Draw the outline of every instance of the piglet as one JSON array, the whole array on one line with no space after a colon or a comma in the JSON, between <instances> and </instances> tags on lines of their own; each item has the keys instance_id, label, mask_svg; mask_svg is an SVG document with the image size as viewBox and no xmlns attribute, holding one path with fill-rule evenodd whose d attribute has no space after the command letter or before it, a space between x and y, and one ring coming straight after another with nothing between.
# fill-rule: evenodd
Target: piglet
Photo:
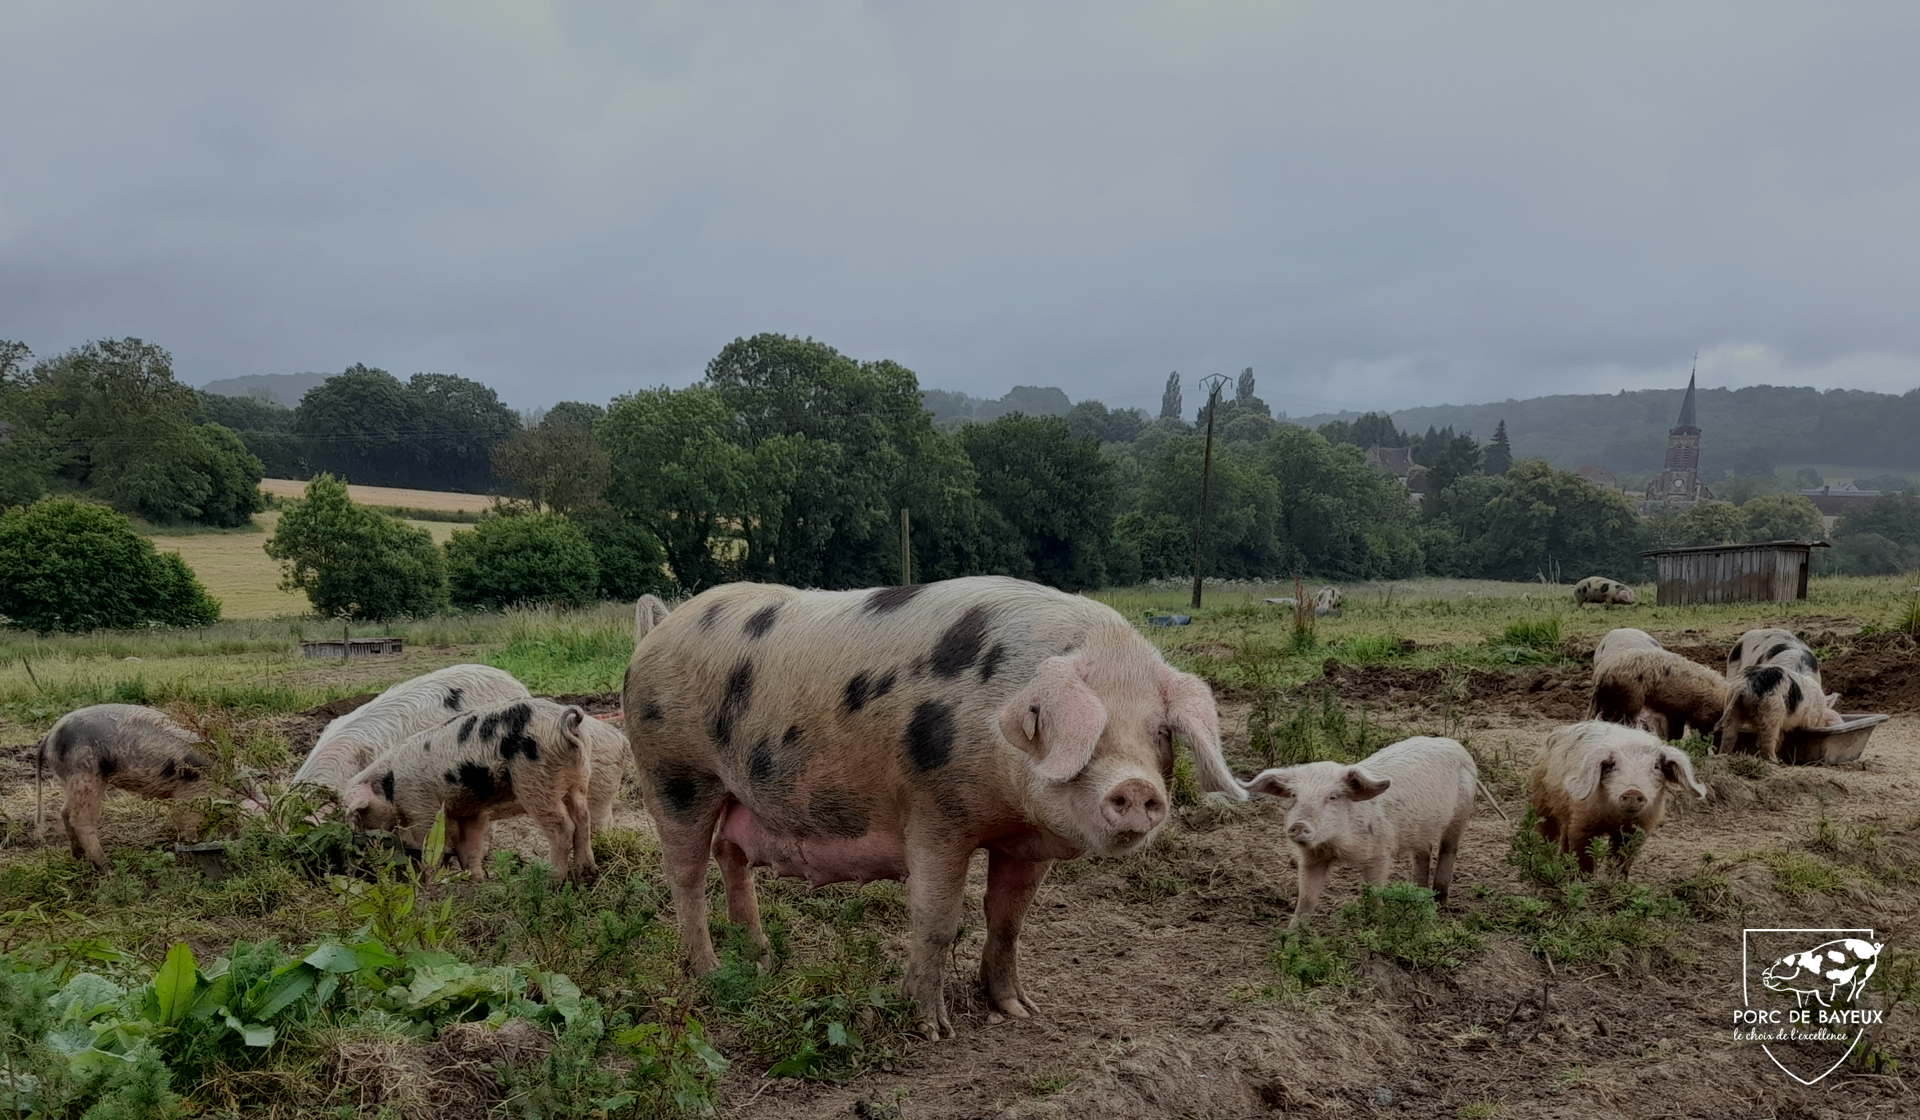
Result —
<instances>
[{"instance_id":1,"label":"piglet","mask_svg":"<svg viewBox=\"0 0 1920 1120\"><path fill-rule=\"evenodd\" d=\"M1606 836L1617 851L1629 829L1638 827L1650 836L1664 820L1668 787L1686 787L1703 799L1708 790L1696 777L1687 752L1664 743L1642 729L1600 721L1586 721L1553 731L1530 776L1529 799L1539 819L1538 830L1545 839L1558 842L1563 850L1577 853L1581 870L1591 872L1595 864L1587 848L1595 836ZM1631 859L1623 862L1622 875L1631 871Z\"/></svg>"},{"instance_id":2,"label":"piglet","mask_svg":"<svg viewBox=\"0 0 1920 1120\"><path fill-rule=\"evenodd\" d=\"M1747 667L1733 681L1725 697L1724 710L1713 731L1722 750L1731 752L1741 730L1751 727L1756 733L1756 751L1771 762L1779 760L1779 750L1786 732L1841 725L1845 719L1837 710L1838 694L1823 694L1820 678L1776 663Z\"/></svg>"},{"instance_id":3,"label":"piglet","mask_svg":"<svg viewBox=\"0 0 1920 1120\"><path fill-rule=\"evenodd\" d=\"M1340 862L1359 866L1369 882L1382 886L1389 881L1395 859L1404 854L1412 855L1415 883L1432 888L1443 903L1449 891L1457 849L1471 816L1478 779L1477 764L1456 740L1434 737L1419 737L1389 745L1355 766L1323 761L1263 771L1246 784L1250 791L1294 800L1286 815L1286 830L1299 870L1299 895L1293 921L1299 925L1316 907L1330 868ZM1437 866L1429 867L1437 846Z\"/></svg>"},{"instance_id":4,"label":"piglet","mask_svg":"<svg viewBox=\"0 0 1920 1120\"><path fill-rule=\"evenodd\" d=\"M582 726L588 717L581 708L542 699L526 699L485 710L417 734L391 750L348 782L342 802L349 823L359 829L397 830L428 826L443 807L447 816L447 844L464 869L481 876L489 826L493 818L529 814L547 837L553 868L573 878L593 873L591 784L592 748Z\"/></svg>"}]
</instances>

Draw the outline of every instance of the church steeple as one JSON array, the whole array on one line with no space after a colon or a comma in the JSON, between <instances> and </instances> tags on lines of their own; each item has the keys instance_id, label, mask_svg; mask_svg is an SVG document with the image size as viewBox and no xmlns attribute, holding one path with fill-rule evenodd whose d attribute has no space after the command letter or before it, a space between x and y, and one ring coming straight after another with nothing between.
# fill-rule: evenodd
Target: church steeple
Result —
<instances>
[{"instance_id":1,"label":"church steeple","mask_svg":"<svg viewBox=\"0 0 1920 1120\"><path fill-rule=\"evenodd\" d=\"M1695 405L1695 377L1691 375L1676 428L1697 428Z\"/></svg>"}]
</instances>

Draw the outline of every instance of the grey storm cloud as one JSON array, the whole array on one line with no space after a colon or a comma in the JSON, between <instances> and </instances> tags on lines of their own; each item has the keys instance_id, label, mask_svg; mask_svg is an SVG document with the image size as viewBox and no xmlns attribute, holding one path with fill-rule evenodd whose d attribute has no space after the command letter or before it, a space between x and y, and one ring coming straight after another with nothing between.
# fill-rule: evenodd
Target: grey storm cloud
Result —
<instances>
[{"instance_id":1,"label":"grey storm cloud","mask_svg":"<svg viewBox=\"0 0 1920 1120\"><path fill-rule=\"evenodd\" d=\"M476 376L521 406L690 382L728 339L767 330L819 338L857 357L900 360L928 385L996 396L1014 383L1049 384L1121 405L1155 406L1166 375L1257 370L1262 395L1285 411L1386 407L1673 384L1698 348L1703 385L1807 384L1903 391L1920 384L1918 71L1910 64L1920 13L1912 4L830 3L129 3L11 0L0 17L0 333L49 354L94 337L137 335L170 347L184 380L374 365Z\"/></svg>"}]
</instances>

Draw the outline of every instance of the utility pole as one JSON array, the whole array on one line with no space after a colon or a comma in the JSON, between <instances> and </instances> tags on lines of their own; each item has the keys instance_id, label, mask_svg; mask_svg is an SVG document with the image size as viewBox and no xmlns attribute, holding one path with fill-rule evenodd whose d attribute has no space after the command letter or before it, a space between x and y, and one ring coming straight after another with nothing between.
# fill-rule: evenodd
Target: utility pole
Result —
<instances>
[{"instance_id":1,"label":"utility pole","mask_svg":"<svg viewBox=\"0 0 1920 1120\"><path fill-rule=\"evenodd\" d=\"M908 507L903 507L901 513L901 583L903 586L912 584L910 544L910 516Z\"/></svg>"},{"instance_id":2,"label":"utility pole","mask_svg":"<svg viewBox=\"0 0 1920 1120\"><path fill-rule=\"evenodd\" d=\"M1205 548L1209 534L1208 506L1209 502L1211 458L1214 423L1221 389L1230 379L1224 375L1215 374L1200 380L1199 386L1207 391L1207 428L1204 457L1200 516L1195 532L1195 548L1194 579L1191 609L1197 611L1201 608L1204 577Z\"/></svg>"}]
</instances>

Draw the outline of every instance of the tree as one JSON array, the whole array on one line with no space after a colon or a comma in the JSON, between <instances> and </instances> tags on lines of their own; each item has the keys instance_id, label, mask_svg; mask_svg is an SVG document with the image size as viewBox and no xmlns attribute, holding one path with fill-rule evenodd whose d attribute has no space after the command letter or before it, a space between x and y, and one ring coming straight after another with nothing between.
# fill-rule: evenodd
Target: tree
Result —
<instances>
[{"instance_id":1,"label":"tree","mask_svg":"<svg viewBox=\"0 0 1920 1120\"><path fill-rule=\"evenodd\" d=\"M1739 509L1745 524L1740 539L1747 542L1765 542L1779 540L1815 541L1824 538L1824 525L1820 512L1808 498L1797 494L1776 493L1754 498Z\"/></svg>"},{"instance_id":2,"label":"tree","mask_svg":"<svg viewBox=\"0 0 1920 1120\"><path fill-rule=\"evenodd\" d=\"M1093 437L1104 443L1127 443L1136 438L1146 423L1146 416L1138 409L1109 409L1100 401L1087 399L1075 404L1066 416L1070 434L1075 438Z\"/></svg>"},{"instance_id":3,"label":"tree","mask_svg":"<svg viewBox=\"0 0 1920 1120\"><path fill-rule=\"evenodd\" d=\"M1483 463L1484 474L1492 475L1504 475L1510 468L1513 462L1511 446L1504 419L1500 419L1497 424L1492 440L1485 449Z\"/></svg>"},{"instance_id":4,"label":"tree","mask_svg":"<svg viewBox=\"0 0 1920 1120\"><path fill-rule=\"evenodd\" d=\"M494 445L491 454L493 473L516 494L529 500L536 512L546 508L571 517L600 507L611 480L611 460L597 441L591 423L582 424L578 412L550 412L537 427L521 430Z\"/></svg>"},{"instance_id":5,"label":"tree","mask_svg":"<svg viewBox=\"0 0 1920 1120\"><path fill-rule=\"evenodd\" d=\"M577 523L592 549L599 574L598 597L604 600L630 601L648 593L665 596L673 594L673 583L666 570L664 553L651 532L637 521L605 511L578 519Z\"/></svg>"},{"instance_id":6,"label":"tree","mask_svg":"<svg viewBox=\"0 0 1920 1120\"><path fill-rule=\"evenodd\" d=\"M1470 475L1426 500L1426 516L1453 533L1458 542L1458 563L1470 574L1497 579L1530 580L1555 570L1574 579L1593 573L1636 582L1646 566L1637 554L1643 543L1643 529L1633 507L1622 493L1595 488L1575 473L1555 470L1542 460L1522 460L1501 477Z\"/></svg>"},{"instance_id":7,"label":"tree","mask_svg":"<svg viewBox=\"0 0 1920 1120\"><path fill-rule=\"evenodd\" d=\"M1408 447L1413 441L1407 434L1399 431L1388 414L1371 412L1361 415L1352 421L1335 420L1322 425L1317 430L1328 442L1336 444L1349 444L1365 450L1375 447Z\"/></svg>"},{"instance_id":8,"label":"tree","mask_svg":"<svg viewBox=\"0 0 1920 1120\"><path fill-rule=\"evenodd\" d=\"M27 373L31 352L24 344L0 339L0 507L26 504L42 496L56 463L51 444L45 433L46 419L44 404L33 393Z\"/></svg>"},{"instance_id":9,"label":"tree","mask_svg":"<svg viewBox=\"0 0 1920 1120\"><path fill-rule=\"evenodd\" d=\"M1390 475L1366 465L1364 454L1355 445L1332 445L1318 433L1290 425L1280 425L1260 450L1260 462L1279 485L1281 520L1278 534L1284 552L1283 567L1339 579L1402 578L1420 573L1423 553L1416 539L1416 513L1400 483Z\"/></svg>"},{"instance_id":10,"label":"tree","mask_svg":"<svg viewBox=\"0 0 1920 1120\"><path fill-rule=\"evenodd\" d=\"M415 402L424 433L419 441L421 479L437 488L482 493L491 486L490 453L493 446L521 429L518 416L500 400L495 390L479 382L452 374L418 373L409 378L407 393Z\"/></svg>"},{"instance_id":11,"label":"tree","mask_svg":"<svg viewBox=\"0 0 1920 1120\"><path fill-rule=\"evenodd\" d=\"M1450 428L1437 450L1428 452L1433 457L1425 464L1428 468L1428 493L1438 492L1453 484L1458 478L1481 473L1482 455L1481 449L1470 433L1451 434Z\"/></svg>"},{"instance_id":12,"label":"tree","mask_svg":"<svg viewBox=\"0 0 1920 1120\"><path fill-rule=\"evenodd\" d=\"M1900 545L1920 547L1920 497L1910 493L1884 495L1863 507L1850 511L1837 522L1834 532L1836 542L1849 537L1868 534L1881 536Z\"/></svg>"},{"instance_id":13,"label":"tree","mask_svg":"<svg viewBox=\"0 0 1920 1120\"><path fill-rule=\"evenodd\" d=\"M11 626L46 631L80 631L104 628L122 629L149 626L203 626L219 620L219 603L207 593L177 553L158 554L151 541L138 535L126 517L105 507L68 499L55 499L9 509L0 515L0 614Z\"/></svg>"},{"instance_id":14,"label":"tree","mask_svg":"<svg viewBox=\"0 0 1920 1120\"><path fill-rule=\"evenodd\" d=\"M1281 507L1278 480L1260 468L1257 451L1239 446L1215 448L1212 472L1206 576L1225 578L1267 578L1283 574L1285 554L1277 536ZM1199 513L1204 441L1198 436L1179 436L1171 439L1149 468L1144 481L1140 513L1171 515L1188 528L1187 549L1190 558Z\"/></svg>"},{"instance_id":15,"label":"tree","mask_svg":"<svg viewBox=\"0 0 1920 1120\"><path fill-rule=\"evenodd\" d=\"M491 484L490 453L494 445L520 429L519 420L491 388L469 379L447 374L417 373L405 385L386 371L357 364L306 393L294 413L292 428L305 441L309 458L318 467L364 484L479 492Z\"/></svg>"},{"instance_id":16,"label":"tree","mask_svg":"<svg viewBox=\"0 0 1920 1120\"><path fill-rule=\"evenodd\" d=\"M584 606L596 599L601 576L594 551L585 534L568 519L554 514L527 514L484 519L471 530L454 532L446 545L447 584L454 606L471 609L498 609L522 604L549 603Z\"/></svg>"},{"instance_id":17,"label":"tree","mask_svg":"<svg viewBox=\"0 0 1920 1120\"><path fill-rule=\"evenodd\" d=\"M263 549L282 564L282 589L304 592L318 615L376 620L433 614L447 603L445 562L431 535L396 518L356 505L348 496L346 482L324 473L309 482L304 498L290 503Z\"/></svg>"},{"instance_id":18,"label":"tree","mask_svg":"<svg viewBox=\"0 0 1920 1120\"><path fill-rule=\"evenodd\" d=\"M1253 371L1251 367L1246 367L1237 379L1234 400L1236 404L1246 405L1258 399L1255 395L1255 380Z\"/></svg>"},{"instance_id":19,"label":"tree","mask_svg":"<svg viewBox=\"0 0 1920 1120\"><path fill-rule=\"evenodd\" d=\"M1170 374L1164 390L1159 416L1160 420L1181 420L1183 411L1183 400L1179 375L1177 371Z\"/></svg>"},{"instance_id":20,"label":"tree","mask_svg":"<svg viewBox=\"0 0 1920 1120\"><path fill-rule=\"evenodd\" d=\"M1800 467L1795 473L1794 484L1798 489L1817 489L1825 485L1825 479L1817 469L1810 467Z\"/></svg>"},{"instance_id":21,"label":"tree","mask_svg":"<svg viewBox=\"0 0 1920 1120\"><path fill-rule=\"evenodd\" d=\"M976 474L980 498L1016 531L1034 580L1069 591L1100 586L1106 580L1105 559L1113 527L1115 487L1114 471L1092 437L1073 439L1067 422L1061 417L1030 417L1015 412L987 424L968 425L958 435Z\"/></svg>"}]
</instances>

